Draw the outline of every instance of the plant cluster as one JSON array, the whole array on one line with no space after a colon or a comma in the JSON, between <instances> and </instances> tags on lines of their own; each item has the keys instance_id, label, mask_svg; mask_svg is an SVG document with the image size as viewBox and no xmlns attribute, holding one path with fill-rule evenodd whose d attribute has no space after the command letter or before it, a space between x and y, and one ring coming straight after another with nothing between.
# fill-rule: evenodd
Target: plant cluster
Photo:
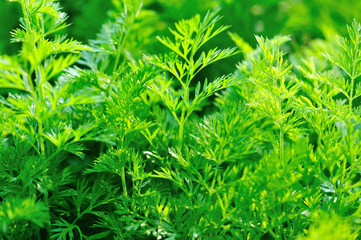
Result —
<instances>
[{"instance_id":1,"label":"plant cluster","mask_svg":"<svg viewBox=\"0 0 361 240\"><path fill-rule=\"evenodd\" d=\"M295 55L286 52L291 36L277 36L271 39L256 35L257 45L255 49L235 33L229 33L239 49L211 47L211 40L229 30L229 26L219 26L219 8L176 23L169 35L156 38L169 52L157 54L145 53L154 29L149 26L149 18L155 14L144 8L141 0L113 1L115 8L95 39L84 44L64 35L67 17L56 0L12 0L21 6L23 16L20 20L20 27L11 32L12 42L21 46L17 55L0 55L0 238L9 240L26 239L252 239L359 239L361 216L361 164L359 160L361 152L361 110L359 101L361 96L361 25L355 21L347 27L348 36L339 38L334 45L321 55L319 49L332 43L311 44ZM241 59L243 59L230 74L209 79L205 77L209 66L219 64L232 56Z\"/></svg>"}]
</instances>

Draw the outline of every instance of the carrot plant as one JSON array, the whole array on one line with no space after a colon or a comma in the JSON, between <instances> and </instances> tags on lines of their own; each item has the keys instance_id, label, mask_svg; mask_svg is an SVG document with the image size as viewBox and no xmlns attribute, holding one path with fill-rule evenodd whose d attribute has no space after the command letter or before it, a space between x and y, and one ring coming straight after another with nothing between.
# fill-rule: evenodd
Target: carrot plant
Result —
<instances>
[{"instance_id":1,"label":"carrot plant","mask_svg":"<svg viewBox=\"0 0 361 240\"><path fill-rule=\"evenodd\" d=\"M348 37L338 37L337 45L322 53L311 44L301 53L288 52L292 36L256 37L257 47L252 46L235 33L229 34L239 49L211 47L217 37L226 37L225 31L232 28L220 24L219 8L177 22L167 35L153 38L158 29L150 24L158 14L141 1L112 1L113 7L95 39L83 44L63 34L67 27L67 17L56 0L14 0L22 10L21 26L11 32L12 43L20 48L17 54L0 56L0 239L9 239L281 239L359 239L361 214L360 195L360 108L361 86L360 24L355 21L348 27ZM241 60L233 71L211 79L207 74L208 67L227 62L231 56ZM144 52L157 40L167 52Z\"/></svg>"}]
</instances>

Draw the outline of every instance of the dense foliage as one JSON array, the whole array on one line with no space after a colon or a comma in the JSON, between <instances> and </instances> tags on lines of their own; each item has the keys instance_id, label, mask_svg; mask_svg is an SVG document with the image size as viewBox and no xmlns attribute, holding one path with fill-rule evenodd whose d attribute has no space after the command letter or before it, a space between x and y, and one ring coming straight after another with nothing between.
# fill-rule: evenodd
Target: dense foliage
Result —
<instances>
[{"instance_id":1,"label":"dense foliage","mask_svg":"<svg viewBox=\"0 0 361 240\"><path fill-rule=\"evenodd\" d=\"M98 0L88 1L92 7L82 10L85 0L76 2L80 13L72 12L71 19L76 27L69 27L66 15L57 0L11 0L16 3L0 2L0 8L21 12L20 26L11 31L11 45L0 39L0 125L0 239L24 239L330 239L359 239L361 216L361 141L361 25L342 10L357 11L351 1L346 1L339 12L330 11L329 15L309 13L315 20L321 16L329 21L312 28L307 20L298 25L294 22L308 14L304 10L292 15L294 8L306 9L313 4L322 4L333 9L335 1L282 1L264 0L259 6L247 1L172 1L113 0L104 4ZM349 21L349 25L338 29L333 16ZM233 19L241 23L233 27L222 24ZM268 16L264 12L274 8L279 9ZM247 22L255 23L254 28L247 28ZM269 29L268 24L278 24L276 28ZM177 21L167 30L168 22ZM336 39L335 32L345 33ZM278 35L288 31L294 35ZM325 39L313 38L323 34ZM254 31L261 34L253 38ZM65 7L72 5L64 0ZM225 11L230 14L220 17Z\"/></svg>"}]
</instances>

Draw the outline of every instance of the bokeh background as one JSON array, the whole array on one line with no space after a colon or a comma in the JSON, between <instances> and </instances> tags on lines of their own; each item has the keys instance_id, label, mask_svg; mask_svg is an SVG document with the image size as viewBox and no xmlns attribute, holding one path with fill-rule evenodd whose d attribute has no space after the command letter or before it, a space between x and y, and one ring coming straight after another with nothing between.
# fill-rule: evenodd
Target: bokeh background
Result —
<instances>
[{"instance_id":1,"label":"bokeh background","mask_svg":"<svg viewBox=\"0 0 361 240\"><path fill-rule=\"evenodd\" d=\"M143 20L142 31L133 35L139 54L150 53L161 53L166 50L156 40L155 36L169 34L168 27L173 25L176 21L185 18L189 18L198 13L204 15L208 10L218 6L222 9L220 13L223 17L220 24L231 25L229 32L235 33L255 48L255 40L254 35L260 35L271 37L281 34L291 35L292 39L288 50L293 53L299 52L302 47L314 44L315 40L330 42L337 35L343 35L347 32L346 24L351 23L353 19L361 21L361 1L353 0L235 0L144 0L144 7L147 13L144 17L148 23L145 29ZM104 23L111 20L119 0L59 0L60 3L69 16L68 22L72 24L67 30L68 35L85 43L90 39L94 39ZM10 44L10 32L19 25L18 19L21 15L19 4L13 4L5 0L0 0L0 54L16 54L19 46L15 44ZM208 74L215 75L233 72L235 63L243 57L238 55L223 63L215 65L207 70ZM230 36L223 33L210 44L215 45L220 48L231 47L235 45Z\"/></svg>"}]
</instances>

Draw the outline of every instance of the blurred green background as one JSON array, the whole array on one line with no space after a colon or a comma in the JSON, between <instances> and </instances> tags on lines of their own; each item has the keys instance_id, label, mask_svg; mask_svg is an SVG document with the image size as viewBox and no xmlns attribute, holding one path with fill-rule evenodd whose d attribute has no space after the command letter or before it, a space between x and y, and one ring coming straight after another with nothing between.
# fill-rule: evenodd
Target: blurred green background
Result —
<instances>
[{"instance_id":1,"label":"blurred green background","mask_svg":"<svg viewBox=\"0 0 361 240\"><path fill-rule=\"evenodd\" d=\"M155 39L156 35L169 35L168 27L172 27L175 21L185 18L189 18L198 13L204 15L208 10L218 6L222 8L221 13L223 17L221 24L233 26L228 30L237 34L252 46L255 46L254 34L270 37L280 34L288 34L292 36L292 40L289 51L297 52L299 47L308 44L315 39L323 39L336 34L345 34L346 30L345 25L351 23L354 17L357 21L361 21L361 1L351 0L340 1L336 0L246 0L144 0L144 9L148 10L148 29L148 40L143 39L141 49L142 53L160 53L165 50ZM115 10L115 6L119 0L59 0L60 3L69 16L68 22L72 24L67 30L68 35L85 43L90 39L96 38L96 34L100 31L101 25L109 20L110 10ZM17 44L10 44L10 31L18 26L20 14L19 4L15 4L5 0L0 0L0 54L16 54L18 48ZM238 55L222 64L218 64L211 69L206 70L213 72L209 74L229 73L233 72L235 63L242 58ZM231 47L235 45L227 34L222 34L210 44L220 48Z\"/></svg>"}]
</instances>

